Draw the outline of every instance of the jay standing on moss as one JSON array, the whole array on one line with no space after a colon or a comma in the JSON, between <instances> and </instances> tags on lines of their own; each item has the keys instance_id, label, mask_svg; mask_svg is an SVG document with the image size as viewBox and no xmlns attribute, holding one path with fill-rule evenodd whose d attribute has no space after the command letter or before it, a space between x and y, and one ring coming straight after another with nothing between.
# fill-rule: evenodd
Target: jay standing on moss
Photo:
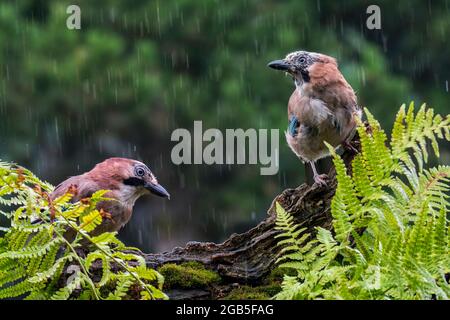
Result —
<instances>
[{"instance_id":1,"label":"jay standing on moss","mask_svg":"<svg viewBox=\"0 0 450 320\"><path fill-rule=\"evenodd\" d=\"M286 135L287 143L295 154L304 162L310 163L314 177L314 182L320 185L326 185L326 175L318 173L315 165L316 161L329 155L328 149L324 143L325 141L336 148L340 145L347 149L355 151L350 142L356 131L357 122L356 118L360 119L362 114L361 109L358 105L356 95L339 70L335 59L323 54L304 51L297 51L287 55L285 59L272 61L267 65L274 69L286 72L292 76L295 84L295 89L288 102L288 119L289 123Z\"/></svg>"}]
</instances>

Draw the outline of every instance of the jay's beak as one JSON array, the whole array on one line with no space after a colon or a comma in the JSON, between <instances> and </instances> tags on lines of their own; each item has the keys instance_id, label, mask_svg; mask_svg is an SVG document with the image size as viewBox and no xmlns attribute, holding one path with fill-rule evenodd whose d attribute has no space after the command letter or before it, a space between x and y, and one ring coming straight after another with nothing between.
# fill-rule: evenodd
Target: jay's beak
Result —
<instances>
[{"instance_id":1,"label":"jay's beak","mask_svg":"<svg viewBox=\"0 0 450 320\"><path fill-rule=\"evenodd\" d=\"M170 195L166 189L160 185L159 184L145 183L144 187L153 194L158 196L161 197L170 199Z\"/></svg>"},{"instance_id":2,"label":"jay's beak","mask_svg":"<svg viewBox=\"0 0 450 320\"><path fill-rule=\"evenodd\" d=\"M269 62L267 66L274 69L284 71L292 71L293 66L289 63L284 60L274 60L274 61Z\"/></svg>"}]
</instances>

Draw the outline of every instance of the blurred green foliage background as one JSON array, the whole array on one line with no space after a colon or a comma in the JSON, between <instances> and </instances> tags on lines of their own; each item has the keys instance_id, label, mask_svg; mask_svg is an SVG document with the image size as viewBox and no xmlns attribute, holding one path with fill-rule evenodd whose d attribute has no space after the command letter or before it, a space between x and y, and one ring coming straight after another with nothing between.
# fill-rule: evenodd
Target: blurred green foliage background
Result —
<instances>
[{"instance_id":1,"label":"blurred green foliage background","mask_svg":"<svg viewBox=\"0 0 450 320\"><path fill-rule=\"evenodd\" d=\"M376 1L381 8L382 30L367 30L366 25L368 1L299 1L252 0L240 1L196 0L153 1L147 0L119 1L3 0L0 4L0 158L27 166L41 177L55 184L69 176L82 173L109 156L123 156L139 159L148 164L172 195L171 202L149 197L139 201L132 220L120 234L122 239L145 250L166 250L190 240L220 241L232 232L242 231L262 219L273 198L285 188L297 186L304 181L304 167L289 149L280 134L280 172L274 176L259 176L259 166L239 166L173 165L170 160L172 130L180 127L192 129L194 120L203 120L203 128L286 128L286 104L293 87L292 79L265 67L268 62L300 49L325 53L337 57L342 72L357 93L361 105L368 107L388 130L401 103L415 100L417 105L426 102L442 114L449 114L450 49L448 44L450 17L449 0ZM71 3L81 7L82 30L68 30L66 8ZM450 164L449 146L445 146L441 161Z\"/></svg>"}]
</instances>

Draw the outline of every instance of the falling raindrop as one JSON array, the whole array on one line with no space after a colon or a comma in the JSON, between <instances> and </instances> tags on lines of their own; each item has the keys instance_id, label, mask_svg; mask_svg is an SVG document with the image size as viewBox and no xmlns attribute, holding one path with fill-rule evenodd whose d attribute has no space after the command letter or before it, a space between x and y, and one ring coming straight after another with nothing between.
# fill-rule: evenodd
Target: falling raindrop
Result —
<instances>
[{"instance_id":1,"label":"falling raindrop","mask_svg":"<svg viewBox=\"0 0 450 320\"><path fill-rule=\"evenodd\" d=\"M113 7L111 7L109 13L109 17L112 23L113 22L114 24L116 17L115 8Z\"/></svg>"},{"instance_id":2,"label":"falling raindrop","mask_svg":"<svg viewBox=\"0 0 450 320\"><path fill-rule=\"evenodd\" d=\"M186 179L184 174L180 173L179 174L179 185L181 189L185 189L186 187Z\"/></svg>"},{"instance_id":3,"label":"falling raindrop","mask_svg":"<svg viewBox=\"0 0 450 320\"><path fill-rule=\"evenodd\" d=\"M157 9L156 7L157 18L158 34L160 37L161 35L161 27L160 10L159 1L156 2Z\"/></svg>"},{"instance_id":4,"label":"falling raindrop","mask_svg":"<svg viewBox=\"0 0 450 320\"><path fill-rule=\"evenodd\" d=\"M364 68L361 68L361 77L362 85L365 86L366 86L366 73Z\"/></svg>"},{"instance_id":5,"label":"falling raindrop","mask_svg":"<svg viewBox=\"0 0 450 320\"><path fill-rule=\"evenodd\" d=\"M138 229L138 241L141 246L143 243L143 237L142 230L140 229Z\"/></svg>"}]
</instances>

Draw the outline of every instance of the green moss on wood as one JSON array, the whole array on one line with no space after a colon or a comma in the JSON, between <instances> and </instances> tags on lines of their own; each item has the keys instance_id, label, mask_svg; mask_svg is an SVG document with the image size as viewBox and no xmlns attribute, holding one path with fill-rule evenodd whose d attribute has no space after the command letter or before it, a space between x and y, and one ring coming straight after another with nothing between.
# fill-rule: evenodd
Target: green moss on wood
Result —
<instances>
[{"instance_id":1,"label":"green moss on wood","mask_svg":"<svg viewBox=\"0 0 450 320\"><path fill-rule=\"evenodd\" d=\"M281 284L284 275L296 275L290 269L280 268L276 268L265 278L260 286L250 286L246 285L240 286L230 291L223 299L226 300L265 300L270 299L279 292L281 291Z\"/></svg>"},{"instance_id":2,"label":"green moss on wood","mask_svg":"<svg viewBox=\"0 0 450 320\"><path fill-rule=\"evenodd\" d=\"M276 282L277 283L281 283L283 279L284 275L292 276L296 276L297 272L293 269L289 268L276 268L271 271L271 272L265 279L263 283L267 284Z\"/></svg>"},{"instance_id":3,"label":"green moss on wood","mask_svg":"<svg viewBox=\"0 0 450 320\"><path fill-rule=\"evenodd\" d=\"M220 276L215 272L207 269L200 263L196 262L188 262L177 265L178 264L167 264L160 267L158 271L165 277L164 285L164 289L169 289L178 288L187 289L204 288L210 286L210 285L219 283L221 280Z\"/></svg>"},{"instance_id":4,"label":"green moss on wood","mask_svg":"<svg viewBox=\"0 0 450 320\"><path fill-rule=\"evenodd\" d=\"M281 288L277 283L272 285L267 285L255 287L244 285L234 289L229 292L223 299L226 300L268 300L281 290Z\"/></svg>"},{"instance_id":5,"label":"green moss on wood","mask_svg":"<svg viewBox=\"0 0 450 320\"><path fill-rule=\"evenodd\" d=\"M220 284L221 278L216 272L206 269L203 264L196 262L188 262L180 264L166 264L157 269L165 277L164 290L177 289L200 289L210 287L210 286ZM276 268L267 276L259 286L242 285L233 289L225 296L221 299L228 300L265 300L270 299L281 290L281 283L283 275L293 273L288 269L284 269Z\"/></svg>"}]
</instances>

